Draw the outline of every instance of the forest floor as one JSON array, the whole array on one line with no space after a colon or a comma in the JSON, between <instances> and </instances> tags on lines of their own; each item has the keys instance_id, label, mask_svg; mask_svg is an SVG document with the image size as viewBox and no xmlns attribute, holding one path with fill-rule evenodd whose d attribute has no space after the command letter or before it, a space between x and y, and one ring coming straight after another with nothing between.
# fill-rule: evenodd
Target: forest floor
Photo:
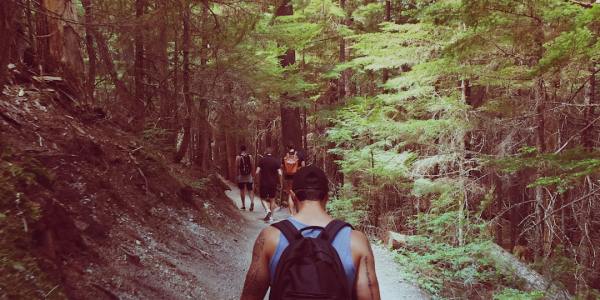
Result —
<instances>
[{"instance_id":1,"label":"forest floor","mask_svg":"<svg viewBox=\"0 0 600 300\"><path fill-rule=\"evenodd\" d=\"M408 276L407 271L402 269L393 259L393 254L384 246L379 243L372 243L375 258L377 278L379 282L382 300L400 300L407 299L416 300L429 299L429 296L421 290L414 284L408 281ZM245 272L250 263L251 255L254 239L263 227L268 226L262 219L264 216L265 212L260 203L260 198L255 197L255 208L254 212L246 212L242 213L247 223L253 225L244 228L244 232L242 235L246 236L241 244L241 252L245 254L240 257L240 263L246 267L242 271L230 274L236 278L233 281L234 285L239 286L243 283ZM238 206L241 204L239 190L232 184L230 184L230 190L226 192L227 196ZM286 208L275 213L274 218L276 220L284 219L290 215ZM248 195L245 205L249 205Z\"/></svg>"},{"instance_id":2,"label":"forest floor","mask_svg":"<svg viewBox=\"0 0 600 300\"><path fill-rule=\"evenodd\" d=\"M123 130L102 112L92 113L81 110L64 95L51 88L29 84L8 86L0 96L0 153L3 178L20 182L21 201L39 208L39 217L25 226L18 217L15 228L24 227L20 237L10 240L0 239L0 248L10 249L1 253L2 258L17 267L0 271L0 278L14 279L14 285L0 284L0 299L6 299L1 295L23 295L23 289L32 289L27 298L78 299L238 299L249 263L253 242L259 231L267 225L261 219L265 212L258 201L253 212L239 211L239 193L235 186L225 186L217 176L201 174L171 162L152 142L134 137ZM375 252L383 299L427 299L417 288L402 281L402 272L393 261L391 253L376 245ZM18 267L28 257L34 258L37 264L50 278L49 282L43 281L28 268ZM16 209L10 199L0 199L1 209L9 214ZM288 217L284 209L274 214L277 219Z\"/></svg>"}]
</instances>

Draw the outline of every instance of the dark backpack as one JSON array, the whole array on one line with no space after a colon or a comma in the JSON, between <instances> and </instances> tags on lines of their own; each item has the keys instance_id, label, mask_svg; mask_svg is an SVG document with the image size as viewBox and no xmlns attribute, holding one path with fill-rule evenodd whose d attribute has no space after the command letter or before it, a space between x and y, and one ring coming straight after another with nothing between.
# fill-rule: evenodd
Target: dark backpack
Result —
<instances>
[{"instance_id":1,"label":"dark backpack","mask_svg":"<svg viewBox=\"0 0 600 300\"><path fill-rule=\"evenodd\" d=\"M241 154L240 157L240 165L239 163L240 174L244 176L252 174L251 173L251 160L249 155L247 154Z\"/></svg>"},{"instance_id":2,"label":"dark backpack","mask_svg":"<svg viewBox=\"0 0 600 300\"><path fill-rule=\"evenodd\" d=\"M316 226L305 227L300 231L287 219L272 225L280 230L289 242L289 246L284 250L277 265L269 300L292 300L311 299L334 300L348 300L352 298L343 266L339 256L332 243L338 232L344 227L352 225L339 220L332 221L324 228ZM309 229L323 229L317 238L304 237L300 232Z\"/></svg>"}]
</instances>

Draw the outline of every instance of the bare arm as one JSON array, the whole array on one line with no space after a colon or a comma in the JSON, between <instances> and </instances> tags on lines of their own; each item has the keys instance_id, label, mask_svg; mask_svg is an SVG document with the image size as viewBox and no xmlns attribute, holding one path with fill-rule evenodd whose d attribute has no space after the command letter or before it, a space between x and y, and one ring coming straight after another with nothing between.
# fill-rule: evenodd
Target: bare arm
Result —
<instances>
[{"instance_id":1,"label":"bare arm","mask_svg":"<svg viewBox=\"0 0 600 300\"><path fill-rule=\"evenodd\" d=\"M353 231L352 236L352 249L358 256L357 277L355 283L355 291L358 300L380 300L380 292L378 282L375 271L375 266L373 253L369 241L363 232Z\"/></svg>"},{"instance_id":2,"label":"bare arm","mask_svg":"<svg viewBox=\"0 0 600 300\"><path fill-rule=\"evenodd\" d=\"M268 235L267 231L271 229L266 227L258 236L254 245L252 256L252 261L246 276L243 290L240 300L263 300L269 286L269 268L268 270L269 257L267 248L269 247L267 239Z\"/></svg>"},{"instance_id":3,"label":"bare arm","mask_svg":"<svg viewBox=\"0 0 600 300\"><path fill-rule=\"evenodd\" d=\"M260 167L257 166L255 173L255 182L256 182L255 186L259 186L260 181L260 177L259 174L261 170Z\"/></svg>"}]
</instances>

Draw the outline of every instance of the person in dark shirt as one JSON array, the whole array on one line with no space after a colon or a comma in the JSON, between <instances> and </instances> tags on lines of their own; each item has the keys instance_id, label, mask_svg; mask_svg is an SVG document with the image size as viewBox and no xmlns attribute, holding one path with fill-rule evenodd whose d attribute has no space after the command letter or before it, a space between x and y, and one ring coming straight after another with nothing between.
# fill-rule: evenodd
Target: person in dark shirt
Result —
<instances>
[{"instance_id":1,"label":"person in dark shirt","mask_svg":"<svg viewBox=\"0 0 600 300\"><path fill-rule=\"evenodd\" d=\"M267 214L264 219L264 220L268 222L272 221L272 214L275 207L275 199L277 187L281 179L282 173L280 161L272 155L273 151L271 147L267 147L265 156L259 161L256 173L258 180L259 193L261 198L268 201L270 205L266 208Z\"/></svg>"}]
</instances>

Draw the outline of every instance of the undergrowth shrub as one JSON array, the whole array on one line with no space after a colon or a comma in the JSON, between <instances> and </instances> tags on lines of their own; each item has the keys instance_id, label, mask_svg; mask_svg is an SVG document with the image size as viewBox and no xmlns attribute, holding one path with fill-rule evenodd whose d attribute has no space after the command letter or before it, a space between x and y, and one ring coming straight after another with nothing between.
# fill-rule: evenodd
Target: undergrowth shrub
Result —
<instances>
[{"instance_id":1,"label":"undergrowth shrub","mask_svg":"<svg viewBox=\"0 0 600 300\"><path fill-rule=\"evenodd\" d=\"M34 187L40 182L47 182L52 179L36 160L21 158L17 159L8 148L0 145L0 299L26 299L62 299L66 298L59 284L50 278L38 265L38 258L33 255L32 225L40 218L40 208L39 204L29 199L25 192Z\"/></svg>"},{"instance_id":2,"label":"undergrowth shrub","mask_svg":"<svg viewBox=\"0 0 600 300\"><path fill-rule=\"evenodd\" d=\"M361 196L352 190L352 186L347 184L341 187L337 196L333 197L328 203L327 208L328 212L335 218L341 219L355 226L358 226L366 220L367 216L368 204Z\"/></svg>"}]
</instances>

